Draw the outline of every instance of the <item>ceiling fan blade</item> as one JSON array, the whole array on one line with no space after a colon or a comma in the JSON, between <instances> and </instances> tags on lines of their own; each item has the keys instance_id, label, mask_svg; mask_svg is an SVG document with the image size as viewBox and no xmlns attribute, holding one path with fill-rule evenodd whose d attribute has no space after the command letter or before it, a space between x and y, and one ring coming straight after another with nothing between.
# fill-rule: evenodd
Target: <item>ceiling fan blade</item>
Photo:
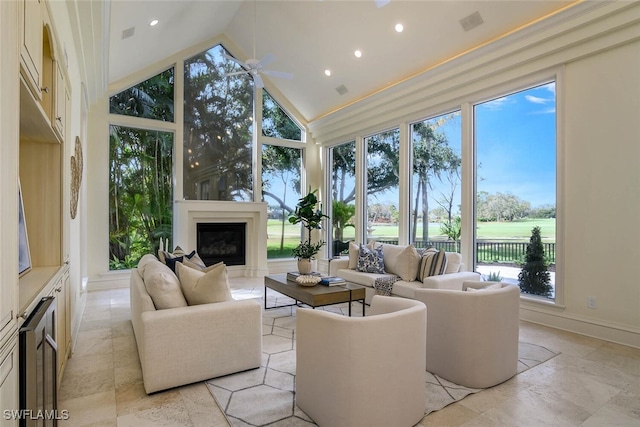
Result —
<instances>
[{"instance_id":1,"label":"ceiling fan blade","mask_svg":"<svg viewBox=\"0 0 640 427\"><path fill-rule=\"evenodd\" d=\"M255 73L257 74L252 74L254 79L254 83L257 89L258 88L263 88L264 86L263 80L262 79L259 74Z\"/></svg>"},{"instance_id":2,"label":"ceiling fan blade","mask_svg":"<svg viewBox=\"0 0 640 427\"><path fill-rule=\"evenodd\" d=\"M279 71L269 70L262 70L261 73L266 75L271 76L282 78L289 79L293 78L293 74L291 73Z\"/></svg>"},{"instance_id":3,"label":"ceiling fan blade","mask_svg":"<svg viewBox=\"0 0 640 427\"><path fill-rule=\"evenodd\" d=\"M237 71L239 72L235 72L227 73L223 76L227 77L231 76L240 75L248 74L250 72L246 71Z\"/></svg>"},{"instance_id":4,"label":"ceiling fan blade","mask_svg":"<svg viewBox=\"0 0 640 427\"><path fill-rule=\"evenodd\" d=\"M271 54L268 54L260 60L258 64L258 67L263 67L272 62L277 58L275 56Z\"/></svg>"},{"instance_id":5,"label":"ceiling fan blade","mask_svg":"<svg viewBox=\"0 0 640 427\"><path fill-rule=\"evenodd\" d=\"M246 67L245 63L231 56L224 53L223 52L222 56L229 60L230 60L236 63L244 68L245 67Z\"/></svg>"}]
</instances>

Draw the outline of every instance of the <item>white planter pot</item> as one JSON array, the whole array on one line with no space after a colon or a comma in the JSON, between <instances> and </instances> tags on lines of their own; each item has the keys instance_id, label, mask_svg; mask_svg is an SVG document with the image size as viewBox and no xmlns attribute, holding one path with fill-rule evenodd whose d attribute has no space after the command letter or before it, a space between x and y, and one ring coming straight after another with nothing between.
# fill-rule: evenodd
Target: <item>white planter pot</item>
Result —
<instances>
[{"instance_id":1,"label":"white planter pot","mask_svg":"<svg viewBox=\"0 0 640 427\"><path fill-rule=\"evenodd\" d=\"M313 258L315 259L298 259L297 263L298 267L298 271L302 274L309 274L313 272L317 271L317 259Z\"/></svg>"}]
</instances>

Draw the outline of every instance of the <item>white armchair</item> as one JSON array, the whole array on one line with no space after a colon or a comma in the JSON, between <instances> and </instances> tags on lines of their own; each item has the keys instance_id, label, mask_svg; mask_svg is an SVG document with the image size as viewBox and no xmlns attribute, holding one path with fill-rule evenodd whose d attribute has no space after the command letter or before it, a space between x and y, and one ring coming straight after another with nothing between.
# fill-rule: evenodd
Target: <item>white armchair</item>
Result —
<instances>
[{"instance_id":1,"label":"white armchair","mask_svg":"<svg viewBox=\"0 0 640 427\"><path fill-rule=\"evenodd\" d=\"M320 310L298 309L296 333L297 337L296 400L298 407L304 411L320 426L413 426L423 418L425 409L425 364L426 310L423 303L412 300L392 297L374 296L367 317L348 317Z\"/></svg>"},{"instance_id":2,"label":"white armchair","mask_svg":"<svg viewBox=\"0 0 640 427\"><path fill-rule=\"evenodd\" d=\"M505 381L516 374L518 359L519 322L519 300L520 292L518 286L502 283L502 288L483 290L474 292L466 291L468 287L479 288L488 284L487 282L463 282L463 291L432 289L417 289L414 298L425 303L427 307L426 370L456 384L474 388L487 388Z\"/></svg>"}]
</instances>

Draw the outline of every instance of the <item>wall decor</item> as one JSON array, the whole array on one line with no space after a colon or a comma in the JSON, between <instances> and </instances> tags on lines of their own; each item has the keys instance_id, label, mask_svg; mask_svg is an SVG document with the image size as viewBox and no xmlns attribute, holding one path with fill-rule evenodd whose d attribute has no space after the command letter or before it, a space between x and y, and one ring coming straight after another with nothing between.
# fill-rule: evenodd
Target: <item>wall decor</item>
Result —
<instances>
[{"instance_id":1,"label":"wall decor","mask_svg":"<svg viewBox=\"0 0 640 427\"><path fill-rule=\"evenodd\" d=\"M25 219L22 195L21 190L20 183L18 183L18 217L19 222L18 226L19 240L19 276L26 274L31 268L31 259Z\"/></svg>"},{"instance_id":2,"label":"wall decor","mask_svg":"<svg viewBox=\"0 0 640 427\"><path fill-rule=\"evenodd\" d=\"M75 144L74 155L71 156L71 187L70 210L71 218L75 219L77 214L78 202L83 170L83 159L82 146L79 137L76 135Z\"/></svg>"}]
</instances>

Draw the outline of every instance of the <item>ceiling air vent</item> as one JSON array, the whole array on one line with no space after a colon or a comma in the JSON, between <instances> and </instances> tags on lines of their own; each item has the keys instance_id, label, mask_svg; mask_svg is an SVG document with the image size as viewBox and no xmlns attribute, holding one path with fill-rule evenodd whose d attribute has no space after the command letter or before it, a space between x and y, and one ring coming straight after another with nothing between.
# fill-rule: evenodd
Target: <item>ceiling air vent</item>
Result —
<instances>
[{"instance_id":1,"label":"ceiling air vent","mask_svg":"<svg viewBox=\"0 0 640 427\"><path fill-rule=\"evenodd\" d=\"M477 11L464 18L459 21L464 31L468 31L484 23L483 19L478 11Z\"/></svg>"},{"instance_id":2,"label":"ceiling air vent","mask_svg":"<svg viewBox=\"0 0 640 427\"><path fill-rule=\"evenodd\" d=\"M341 85L335 88L335 90L341 95L343 95L348 92L348 89L343 85Z\"/></svg>"},{"instance_id":3,"label":"ceiling air vent","mask_svg":"<svg viewBox=\"0 0 640 427\"><path fill-rule=\"evenodd\" d=\"M126 39L133 36L135 32L135 27L131 27L127 29L125 29L122 33L122 39Z\"/></svg>"}]
</instances>

